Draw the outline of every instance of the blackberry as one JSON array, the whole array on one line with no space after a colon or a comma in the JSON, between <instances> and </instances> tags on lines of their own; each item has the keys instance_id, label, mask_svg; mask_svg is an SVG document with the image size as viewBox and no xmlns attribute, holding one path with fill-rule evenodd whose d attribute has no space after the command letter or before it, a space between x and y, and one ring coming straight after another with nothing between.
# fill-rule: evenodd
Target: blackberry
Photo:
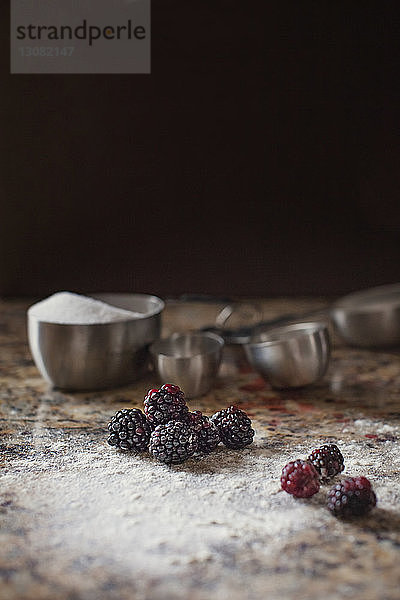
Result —
<instances>
[{"instance_id":1,"label":"blackberry","mask_svg":"<svg viewBox=\"0 0 400 600\"><path fill-rule=\"evenodd\" d=\"M344 470L344 459L338 447L334 444L328 444L313 450L311 454L309 455L307 460L313 465L320 475L321 482L327 482L335 476Z\"/></svg>"},{"instance_id":2,"label":"blackberry","mask_svg":"<svg viewBox=\"0 0 400 600\"><path fill-rule=\"evenodd\" d=\"M178 386L170 384L163 384L160 389L153 389L149 390L144 399L144 411L148 420L153 428L160 424L165 424L171 421L186 421L188 412L183 392Z\"/></svg>"},{"instance_id":3,"label":"blackberry","mask_svg":"<svg viewBox=\"0 0 400 600\"><path fill-rule=\"evenodd\" d=\"M151 433L151 428L145 416L140 409L124 409L117 412L112 418L108 425L110 435L107 441L109 445L114 446L125 451L136 451L141 452L147 450L148 445Z\"/></svg>"},{"instance_id":4,"label":"blackberry","mask_svg":"<svg viewBox=\"0 0 400 600\"><path fill-rule=\"evenodd\" d=\"M300 498L306 498L310 497L319 491L320 486L319 479L319 474L313 465L307 461L298 459L298 460L290 462L282 469L281 482L282 489L288 493Z\"/></svg>"},{"instance_id":5,"label":"blackberry","mask_svg":"<svg viewBox=\"0 0 400 600\"><path fill-rule=\"evenodd\" d=\"M206 416L201 413L201 411L188 412L187 423L195 430L198 436L198 450L206 454L210 453L217 447L220 442L220 435L217 426Z\"/></svg>"},{"instance_id":6,"label":"blackberry","mask_svg":"<svg viewBox=\"0 0 400 600\"><path fill-rule=\"evenodd\" d=\"M251 428L251 421L244 411L241 410L235 406L231 406L218 412L211 416L211 421L217 426L221 440L225 446L235 449L240 449L252 443L255 431Z\"/></svg>"},{"instance_id":7,"label":"blackberry","mask_svg":"<svg viewBox=\"0 0 400 600\"><path fill-rule=\"evenodd\" d=\"M152 433L150 439L149 448L149 452L152 457L167 464L178 464L183 462L193 455L197 448L198 437L196 432L189 424L178 421L171 421L167 423L158 425Z\"/></svg>"},{"instance_id":8,"label":"blackberry","mask_svg":"<svg viewBox=\"0 0 400 600\"><path fill-rule=\"evenodd\" d=\"M332 487L327 496L327 505L332 514L338 517L347 518L355 516L361 516L367 513L375 506L377 501L375 493L372 489L370 481L365 477L348 477Z\"/></svg>"}]
</instances>

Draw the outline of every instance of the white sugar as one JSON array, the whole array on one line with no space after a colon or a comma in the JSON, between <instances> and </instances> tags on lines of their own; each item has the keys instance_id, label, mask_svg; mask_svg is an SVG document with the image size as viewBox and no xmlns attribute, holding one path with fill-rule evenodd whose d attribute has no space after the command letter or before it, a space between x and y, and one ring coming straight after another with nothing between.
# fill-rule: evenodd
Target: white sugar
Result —
<instances>
[{"instance_id":1,"label":"white sugar","mask_svg":"<svg viewBox=\"0 0 400 600\"><path fill-rule=\"evenodd\" d=\"M31 306L28 311L30 315L47 322L62 324L90 324L116 322L143 317L143 314L118 308L98 300L78 294L67 292L59 292Z\"/></svg>"}]
</instances>

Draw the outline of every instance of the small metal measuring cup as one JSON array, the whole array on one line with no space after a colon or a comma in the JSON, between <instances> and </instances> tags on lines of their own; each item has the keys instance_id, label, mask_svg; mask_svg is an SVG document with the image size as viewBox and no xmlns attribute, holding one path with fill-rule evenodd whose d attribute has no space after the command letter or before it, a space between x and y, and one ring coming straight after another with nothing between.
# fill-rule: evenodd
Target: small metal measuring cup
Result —
<instances>
[{"instance_id":1,"label":"small metal measuring cup","mask_svg":"<svg viewBox=\"0 0 400 600\"><path fill-rule=\"evenodd\" d=\"M208 392L211 388L217 375L221 361L224 341L221 337L209 332L195 332L193 333L176 333L166 338L155 341L150 347L150 352L152 356L156 372L161 382L171 382L180 386L184 391L187 398L194 398Z\"/></svg>"},{"instance_id":2,"label":"small metal measuring cup","mask_svg":"<svg viewBox=\"0 0 400 600\"><path fill-rule=\"evenodd\" d=\"M313 383L324 375L328 367L331 346L327 323L323 321L312 321L314 322L295 323L260 332L252 338L250 342L244 346L250 364L275 388L302 387Z\"/></svg>"}]
</instances>

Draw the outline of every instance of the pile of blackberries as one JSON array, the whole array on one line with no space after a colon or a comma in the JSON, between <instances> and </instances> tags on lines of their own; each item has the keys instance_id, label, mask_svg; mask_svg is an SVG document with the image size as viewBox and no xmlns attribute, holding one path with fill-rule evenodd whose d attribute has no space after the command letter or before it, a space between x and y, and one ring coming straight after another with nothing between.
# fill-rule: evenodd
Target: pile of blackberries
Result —
<instances>
[{"instance_id":1,"label":"pile of blackberries","mask_svg":"<svg viewBox=\"0 0 400 600\"><path fill-rule=\"evenodd\" d=\"M208 454L214 450L220 442L230 448L241 449L252 443L254 435L250 420L245 412L234 406L221 410L208 418L199 411L190 412L186 404L184 393L177 385L165 384L158 389L150 389L144 399L144 413L139 409L124 409L117 412L108 424L110 434L107 441L112 446L124 451L143 452L147 450L152 457L166 464L180 464L196 453Z\"/></svg>"},{"instance_id":2,"label":"pile of blackberries","mask_svg":"<svg viewBox=\"0 0 400 600\"><path fill-rule=\"evenodd\" d=\"M281 484L283 490L296 497L303 498L309 498L319 491L321 483L327 483L344 470L344 460L339 448L334 444L329 444L313 450L306 460L298 459L289 463L282 469ZM327 506L331 513L338 517L347 518L365 515L376 505L376 496L368 479L362 477L348 477L333 486L328 493L327 500Z\"/></svg>"}]
</instances>

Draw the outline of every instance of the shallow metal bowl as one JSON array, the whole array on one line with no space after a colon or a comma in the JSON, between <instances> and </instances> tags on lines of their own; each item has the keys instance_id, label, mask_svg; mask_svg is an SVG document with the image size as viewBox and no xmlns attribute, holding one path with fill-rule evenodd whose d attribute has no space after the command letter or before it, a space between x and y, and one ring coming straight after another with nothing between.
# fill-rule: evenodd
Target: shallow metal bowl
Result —
<instances>
[{"instance_id":1,"label":"shallow metal bowl","mask_svg":"<svg viewBox=\"0 0 400 600\"><path fill-rule=\"evenodd\" d=\"M328 366L330 354L330 338L327 323L323 321L295 323L280 327L258 332L245 347L246 354L250 363L273 387L278 388L300 387L314 383L324 375Z\"/></svg>"},{"instance_id":2,"label":"shallow metal bowl","mask_svg":"<svg viewBox=\"0 0 400 600\"><path fill-rule=\"evenodd\" d=\"M400 284L390 284L352 293L338 300L331 308L331 316L338 333L345 341L351 345L363 347L382 347L400 344Z\"/></svg>"},{"instance_id":3,"label":"shallow metal bowl","mask_svg":"<svg viewBox=\"0 0 400 600\"><path fill-rule=\"evenodd\" d=\"M117 322L85 325L77 324L58 324L39 319L28 312L28 338L31 352L37 367L44 378L55 387L70 390L91 390L115 387L127 384L141 377L148 368L149 357L148 348L151 343L160 336L161 322L161 314L164 308L164 302L156 296L141 294L101 294L91 296L117 307L140 313L140 316Z\"/></svg>"},{"instance_id":4,"label":"shallow metal bowl","mask_svg":"<svg viewBox=\"0 0 400 600\"><path fill-rule=\"evenodd\" d=\"M200 333L176 333L167 338L156 341L150 347L156 371L161 382L168 382L179 385L187 398L193 398L207 393L211 388L218 372L221 361L224 342L220 336L212 333L204 332Z\"/></svg>"}]
</instances>

